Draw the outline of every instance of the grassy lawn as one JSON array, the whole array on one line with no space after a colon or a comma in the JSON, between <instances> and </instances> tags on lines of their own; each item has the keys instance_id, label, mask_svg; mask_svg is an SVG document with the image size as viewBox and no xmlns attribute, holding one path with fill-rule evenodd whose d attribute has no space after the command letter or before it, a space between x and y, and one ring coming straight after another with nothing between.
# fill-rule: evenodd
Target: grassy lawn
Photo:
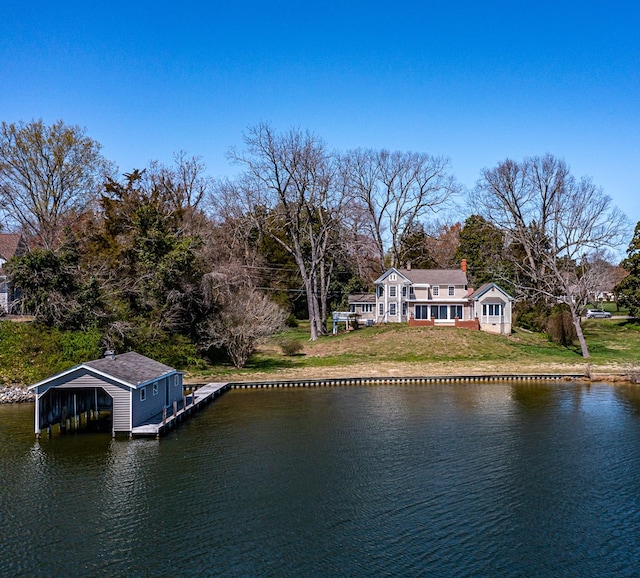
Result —
<instances>
[{"instance_id":1,"label":"grassy lawn","mask_svg":"<svg viewBox=\"0 0 640 578\"><path fill-rule=\"evenodd\" d=\"M509 337L462 329L423 327L410 328L404 324L381 325L322 337L315 342L309 342L308 323L300 322L299 327L285 331L262 344L245 369L239 370L226 363L185 367L187 381L240 381L345 377L375 377L441 375L461 375L535 373L572 373L613 376L633 372L640 375L640 323L622 318L583 320L583 329L591 355L589 360L583 359L578 346L562 347L551 343L545 336L518 329ZM0 320L0 384L18 383L29 384L86 360L101 356L99 332L77 333L43 331L30 323L13 323ZM280 344L283 340L298 341L302 351L293 355L284 355Z\"/></svg>"},{"instance_id":2,"label":"grassy lawn","mask_svg":"<svg viewBox=\"0 0 640 578\"><path fill-rule=\"evenodd\" d=\"M308 341L308 325L301 323L299 327L275 337L262 345L245 370L238 370L228 365L215 367L210 371L190 375L192 379L241 380L276 379L304 379L345 376L470 374L493 373L585 373L589 371L597 373L624 373L640 365L640 324L622 319L598 319L583 321L583 328L591 356L589 360L582 359L578 345L567 348L552 344L545 336L518 329L510 336L500 336L483 332L448 328L416 327L411 328L403 324L380 325L323 337L314 342ZM304 347L300 354L284 356L277 342L283 338L300 340Z\"/></svg>"}]
</instances>

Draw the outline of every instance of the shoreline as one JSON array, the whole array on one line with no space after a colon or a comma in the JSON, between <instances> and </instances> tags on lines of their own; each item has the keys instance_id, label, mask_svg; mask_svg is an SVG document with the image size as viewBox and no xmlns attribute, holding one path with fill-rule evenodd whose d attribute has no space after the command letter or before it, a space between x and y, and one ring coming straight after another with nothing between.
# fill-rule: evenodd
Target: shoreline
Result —
<instances>
[{"instance_id":1,"label":"shoreline","mask_svg":"<svg viewBox=\"0 0 640 578\"><path fill-rule=\"evenodd\" d=\"M211 382L248 383L305 382L329 381L347 382L361 379L391 381L419 378L439 378L443 381L449 381L453 377L469 380L476 379L480 380L499 375L501 380L508 380L509 376L532 376L570 376L577 381L577 376L586 382L603 382L611 384L640 384L640 368L626 364L593 365L581 363L567 364L563 363L547 364L488 361L479 361L470 366L469 362L407 363L382 362L373 367L369 364L355 364L348 366L329 366L313 368L299 368L268 372L237 373L198 375L185 375L184 386L196 386ZM13 384L0 386L0 404L26 403L35 401L34 393L28 390L26 385Z\"/></svg>"}]
</instances>

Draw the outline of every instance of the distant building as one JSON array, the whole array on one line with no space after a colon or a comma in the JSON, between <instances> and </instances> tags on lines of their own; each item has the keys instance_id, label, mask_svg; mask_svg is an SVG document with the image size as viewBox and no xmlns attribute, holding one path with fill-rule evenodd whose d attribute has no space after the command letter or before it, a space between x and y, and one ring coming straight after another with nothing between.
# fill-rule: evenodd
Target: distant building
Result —
<instances>
[{"instance_id":1,"label":"distant building","mask_svg":"<svg viewBox=\"0 0 640 578\"><path fill-rule=\"evenodd\" d=\"M21 234L0 233L0 314L11 312L11 306L16 296L11 283L4 269L4 265L10 258L21 255L27 250Z\"/></svg>"}]
</instances>

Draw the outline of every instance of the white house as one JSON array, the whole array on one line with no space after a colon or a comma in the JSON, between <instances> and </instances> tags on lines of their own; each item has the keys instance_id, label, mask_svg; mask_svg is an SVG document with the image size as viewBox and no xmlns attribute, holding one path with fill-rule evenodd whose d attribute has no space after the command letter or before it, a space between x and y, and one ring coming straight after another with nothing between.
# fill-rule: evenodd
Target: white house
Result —
<instances>
[{"instance_id":1,"label":"white house","mask_svg":"<svg viewBox=\"0 0 640 578\"><path fill-rule=\"evenodd\" d=\"M410 265L405 268L390 268L374 282L375 294L367 298L362 294L350 296L349 301L352 312L371 315L370 310L373 304L374 309L373 316L374 323L396 323L407 322L412 326L437 326L462 327L506 334L511 333L512 305L514 299L494 283L489 283L474 291L467 286L466 261L462 260L460 269L412 269Z\"/></svg>"}]
</instances>

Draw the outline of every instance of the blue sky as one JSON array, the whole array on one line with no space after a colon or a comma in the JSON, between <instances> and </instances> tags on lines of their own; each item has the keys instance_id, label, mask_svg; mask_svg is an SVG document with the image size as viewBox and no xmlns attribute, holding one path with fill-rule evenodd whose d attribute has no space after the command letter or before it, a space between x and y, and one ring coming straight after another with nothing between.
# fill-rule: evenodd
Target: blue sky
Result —
<instances>
[{"instance_id":1,"label":"blue sky","mask_svg":"<svg viewBox=\"0 0 640 578\"><path fill-rule=\"evenodd\" d=\"M360 147L427 152L450 157L454 175L467 187L473 186L482 168L495 166L500 160L550 153L565 159L576 176L589 175L636 224L640 219L640 5L636 1L526 2L485 1L417 2L342 1L198 2L0 2L0 119L9 122L42 118L49 124L59 119L86 127L88 135L102 143L104 154L124 172L146 166L151 159L169 163L175 150L202 156L213 177L234 174L224 155L230 146L242 146L243 130L265 120L281 131L293 126L317 132L331 148L343 150Z\"/></svg>"}]
</instances>

